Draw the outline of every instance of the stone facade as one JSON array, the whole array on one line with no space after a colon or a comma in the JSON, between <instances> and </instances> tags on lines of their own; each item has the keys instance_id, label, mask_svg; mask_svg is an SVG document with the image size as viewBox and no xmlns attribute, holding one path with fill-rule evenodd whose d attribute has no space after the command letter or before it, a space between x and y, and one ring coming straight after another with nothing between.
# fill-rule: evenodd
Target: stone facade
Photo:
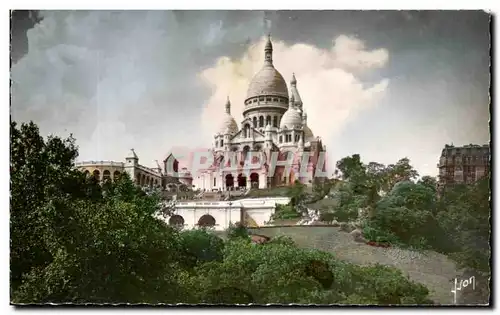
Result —
<instances>
[{"instance_id":1,"label":"stone facade","mask_svg":"<svg viewBox=\"0 0 500 315\"><path fill-rule=\"evenodd\" d=\"M162 188L168 192L187 191L191 189L192 183L192 179L190 173L185 169L179 171L175 167L175 173L169 174L163 170L157 162L157 168L150 168L139 164L139 158L132 148L130 155L125 158L125 162L105 161L85 161L76 163L76 167L83 172L98 179L99 181L114 180L123 173L127 173L132 180L138 185L142 187L155 187ZM173 157L170 155L164 162Z\"/></svg>"},{"instance_id":2,"label":"stone facade","mask_svg":"<svg viewBox=\"0 0 500 315\"><path fill-rule=\"evenodd\" d=\"M314 136L312 131L307 124L307 118L297 86L297 81L294 74L290 83L290 93L282 76L273 66L273 51L272 44L269 38L264 50L265 58L264 66L254 77L249 86L243 112L243 119L238 126L235 120L231 115L231 105L228 97L223 115L223 122L215 136L211 152L214 163L194 174L193 183L195 187L207 191L217 190L222 191L239 189L262 188L293 184L296 179L307 185L311 184L317 169L326 170L324 158L321 162L320 153L326 150L320 138ZM283 166L271 166L273 153L281 161L286 161L293 155L291 171ZM306 163L307 174L298 173L302 163Z\"/></svg>"},{"instance_id":3,"label":"stone facade","mask_svg":"<svg viewBox=\"0 0 500 315\"><path fill-rule=\"evenodd\" d=\"M437 166L439 169L439 187L442 188L455 184L470 184L486 176L490 171L490 149L489 145L474 145L470 144L462 147L456 147L452 145L446 145L442 152L439 162Z\"/></svg>"},{"instance_id":4,"label":"stone facade","mask_svg":"<svg viewBox=\"0 0 500 315\"><path fill-rule=\"evenodd\" d=\"M177 202L172 216L163 219L170 225L174 225L181 226L185 229L191 229L203 226L208 226L220 231L226 230L230 225L234 225L240 223L246 226L253 227L265 226L270 220L271 216L274 212L277 204L285 204L289 203L290 199L286 197L244 199L233 201L219 201L215 202L205 201Z\"/></svg>"}]
</instances>

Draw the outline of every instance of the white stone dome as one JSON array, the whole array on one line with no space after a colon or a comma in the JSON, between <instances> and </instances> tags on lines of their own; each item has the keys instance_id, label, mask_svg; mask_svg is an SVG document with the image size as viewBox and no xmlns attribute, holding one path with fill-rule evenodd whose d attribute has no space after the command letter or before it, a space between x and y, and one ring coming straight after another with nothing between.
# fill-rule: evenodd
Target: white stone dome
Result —
<instances>
[{"instance_id":1,"label":"white stone dome","mask_svg":"<svg viewBox=\"0 0 500 315\"><path fill-rule=\"evenodd\" d=\"M236 122L233 117L229 114L225 113L221 124L219 129L219 133L224 134L226 134L228 132L232 134L234 134L238 132L238 127Z\"/></svg>"},{"instance_id":2,"label":"white stone dome","mask_svg":"<svg viewBox=\"0 0 500 315\"><path fill-rule=\"evenodd\" d=\"M247 92L247 99L258 96L265 95L280 96L288 98L288 91L286 83L283 77L272 65L268 64L263 67L253 78L250 83Z\"/></svg>"},{"instance_id":3,"label":"white stone dome","mask_svg":"<svg viewBox=\"0 0 500 315\"><path fill-rule=\"evenodd\" d=\"M292 107L289 107L288 109L282 117L281 120L280 125L280 129L284 129L285 127L289 129L302 126L302 117L300 113Z\"/></svg>"}]
</instances>

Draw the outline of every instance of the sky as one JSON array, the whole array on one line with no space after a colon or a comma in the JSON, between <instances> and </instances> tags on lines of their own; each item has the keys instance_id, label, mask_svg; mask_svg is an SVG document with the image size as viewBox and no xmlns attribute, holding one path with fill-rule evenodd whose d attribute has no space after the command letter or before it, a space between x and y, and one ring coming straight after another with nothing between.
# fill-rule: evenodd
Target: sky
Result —
<instances>
[{"instance_id":1,"label":"sky","mask_svg":"<svg viewBox=\"0 0 500 315\"><path fill-rule=\"evenodd\" d=\"M80 149L79 161L123 160L133 147L143 165L156 166L154 160L163 160L173 147L211 147L214 132L218 130L227 96L231 99L233 116L239 124L248 83L263 64L265 35L272 33L274 65L288 83L294 72L308 118L308 124L316 136L320 136L327 148L330 170L337 159L358 153L366 164L371 161L389 164L407 156L421 175L438 175L436 165L443 146L489 143L489 77L490 16L482 11L43 11L38 14L13 14L11 34L11 118L17 122L35 121L43 135L74 136Z\"/></svg>"}]
</instances>

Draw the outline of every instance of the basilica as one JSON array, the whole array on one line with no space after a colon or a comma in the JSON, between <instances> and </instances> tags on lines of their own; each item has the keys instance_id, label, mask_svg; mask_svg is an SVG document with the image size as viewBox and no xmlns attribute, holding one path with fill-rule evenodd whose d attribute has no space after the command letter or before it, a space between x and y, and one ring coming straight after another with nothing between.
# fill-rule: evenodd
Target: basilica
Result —
<instances>
[{"instance_id":1,"label":"basilica","mask_svg":"<svg viewBox=\"0 0 500 315\"><path fill-rule=\"evenodd\" d=\"M86 161L77 163L76 167L102 181L109 179L113 180L122 173L126 172L139 186L158 187L166 191L199 190L206 192L244 190L255 188L261 189L292 184L297 180L306 185L311 185L318 171L326 171L324 154L326 150L319 137L315 137L307 122L307 117L303 102L298 90L298 82L293 74L289 88L279 71L273 66L273 47L269 36L264 49L265 60L262 68L253 78L248 88L243 114L243 119L239 125L231 114L231 105L229 97L225 105L221 107L222 122L213 138L212 148L208 152L211 162L196 170L191 166L179 168L179 163L173 154L169 154L163 161L162 167L158 161L156 167L150 168L139 163L139 158L132 148L130 155L125 158L125 162L105 161Z\"/></svg>"},{"instance_id":2,"label":"basilica","mask_svg":"<svg viewBox=\"0 0 500 315\"><path fill-rule=\"evenodd\" d=\"M273 46L269 35L264 49L265 59L264 64L260 71L254 76L249 85L244 103L243 120L238 124L231 114L231 104L228 98L223 112L221 107L221 115L225 116L214 137L212 152L214 162L209 166L193 174L193 188L208 191L216 191L238 190L252 188L266 188L291 184L298 180L307 185L312 183L314 175L317 169L326 170L325 159L318 158L326 149L319 137L315 137L307 122L307 116L303 102L298 90L298 85L294 74L291 79L289 90L283 77L273 64ZM292 160L291 168L273 165L272 158L273 154L279 160ZM250 153L251 159L260 159L262 163L245 163ZM308 172L297 172L302 167ZM309 156L305 159L300 158L305 155ZM299 165L305 161L306 165Z\"/></svg>"}]
</instances>

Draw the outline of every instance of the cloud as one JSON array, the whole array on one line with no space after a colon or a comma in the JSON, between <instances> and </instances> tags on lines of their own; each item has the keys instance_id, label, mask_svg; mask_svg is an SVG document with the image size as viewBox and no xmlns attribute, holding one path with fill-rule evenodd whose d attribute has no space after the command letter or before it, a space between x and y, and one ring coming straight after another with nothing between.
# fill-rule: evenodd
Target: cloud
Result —
<instances>
[{"instance_id":1,"label":"cloud","mask_svg":"<svg viewBox=\"0 0 500 315\"><path fill-rule=\"evenodd\" d=\"M153 159L161 159L171 146L196 142L201 138L197 126L200 115L200 105L206 97L207 90L199 81L196 75L200 68L213 61L213 55L221 55L218 51L226 43L233 43L238 39L242 41L262 34L262 12L241 12L238 22L232 22L226 12L129 11L42 11L44 19L27 33L29 52L12 67L12 102L11 111L13 119L19 121L34 120L40 127L42 133L68 136L70 132L74 134L80 147L80 160L122 160L131 147L135 149L144 164L154 166Z\"/></svg>"},{"instance_id":2,"label":"cloud","mask_svg":"<svg viewBox=\"0 0 500 315\"><path fill-rule=\"evenodd\" d=\"M298 82L297 85L304 104L304 108L308 115L308 124L316 135L321 137L329 150L328 146L346 123L359 112L377 104L385 94L389 83L389 79L383 79L370 85L362 81L358 73L378 69L386 65L389 55L386 49L367 50L361 40L343 35L336 38L329 49L321 49L314 46L300 43L289 45L277 39L273 39L273 58L275 67L284 77L288 82L294 72ZM206 134L213 135L221 122L226 96L229 95L232 105L232 113L238 123L242 120L242 114L243 106L249 84L254 74L262 67L264 58L263 52L265 41L264 36L259 42L249 47L241 58L232 59L227 57L220 57L213 66L201 72L200 76L212 89L212 93L205 106L202 117L202 125Z\"/></svg>"}]
</instances>

